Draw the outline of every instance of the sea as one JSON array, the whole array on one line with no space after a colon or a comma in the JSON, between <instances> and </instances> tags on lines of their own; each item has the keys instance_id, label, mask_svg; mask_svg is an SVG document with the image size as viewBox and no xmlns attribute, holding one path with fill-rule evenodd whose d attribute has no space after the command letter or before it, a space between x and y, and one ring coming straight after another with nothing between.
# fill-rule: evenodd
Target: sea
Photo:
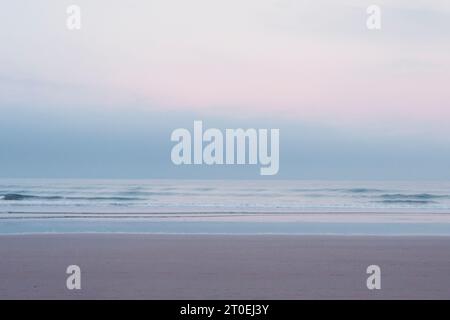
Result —
<instances>
[{"instance_id":1,"label":"sea","mask_svg":"<svg viewBox=\"0 0 450 320\"><path fill-rule=\"evenodd\" d=\"M53 233L94 233L101 232L122 233L227 234L320 234L353 235L450 235L450 181L316 181L294 180L122 180L0 179L0 234Z\"/></svg>"}]
</instances>

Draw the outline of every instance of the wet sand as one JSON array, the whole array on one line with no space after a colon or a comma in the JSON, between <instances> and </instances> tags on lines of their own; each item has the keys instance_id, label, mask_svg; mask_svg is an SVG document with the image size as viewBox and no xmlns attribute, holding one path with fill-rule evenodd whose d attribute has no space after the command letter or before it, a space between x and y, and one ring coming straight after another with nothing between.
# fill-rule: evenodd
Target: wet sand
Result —
<instances>
[{"instance_id":1,"label":"wet sand","mask_svg":"<svg viewBox=\"0 0 450 320\"><path fill-rule=\"evenodd\" d=\"M280 236L258 235L251 236L191 235L83 234L49 235L0 235L0 299L7 299L450 299L450 237L380 237L342 236ZM81 267L81 290L70 291L66 287L66 266L75 264ZM366 286L366 267L374 264L381 266L381 290L368 290Z\"/></svg>"}]
</instances>

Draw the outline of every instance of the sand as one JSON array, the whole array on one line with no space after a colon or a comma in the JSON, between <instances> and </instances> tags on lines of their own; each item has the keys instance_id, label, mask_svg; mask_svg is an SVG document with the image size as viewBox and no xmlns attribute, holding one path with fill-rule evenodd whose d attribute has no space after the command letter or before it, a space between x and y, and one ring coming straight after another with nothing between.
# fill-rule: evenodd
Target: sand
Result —
<instances>
[{"instance_id":1,"label":"sand","mask_svg":"<svg viewBox=\"0 0 450 320\"><path fill-rule=\"evenodd\" d=\"M450 299L450 237L412 237L280 236L227 236L108 234L68 234L64 235L0 235L0 299L7 299L414 299ZM66 287L66 267L73 264L80 265L82 274L80 290L69 291ZM381 267L381 290L368 290L366 286L366 267L375 263Z\"/></svg>"}]
</instances>

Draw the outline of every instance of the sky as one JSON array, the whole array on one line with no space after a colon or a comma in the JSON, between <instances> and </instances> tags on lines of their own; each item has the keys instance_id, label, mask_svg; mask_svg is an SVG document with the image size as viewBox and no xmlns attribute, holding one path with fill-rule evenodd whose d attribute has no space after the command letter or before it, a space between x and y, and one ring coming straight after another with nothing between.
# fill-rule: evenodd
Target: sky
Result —
<instances>
[{"instance_id":1,"label":"sky","mask_svg":"<svg viewBox=\"0 0 450 320\"><path fill-rule=\"evenodd\" d=\"M228 128L280 128L280 172L273 179L332 179L449 180L450 174L450 2L443 0L349 1L315 0L208 0L52 1L48 0L34 1L17 0L3 5L0 16L0 177L9 178L259 178L259 166L174 166L169 159L172 143L169 136L174 129L182 127L192 130L193 120L202 120L205 127ZM81 30L69 31L66 26L66 8L73 3L81 8ZM368 30L366 7L375 3L381 7L381 30Z\"/></svg>"}]
</instances>

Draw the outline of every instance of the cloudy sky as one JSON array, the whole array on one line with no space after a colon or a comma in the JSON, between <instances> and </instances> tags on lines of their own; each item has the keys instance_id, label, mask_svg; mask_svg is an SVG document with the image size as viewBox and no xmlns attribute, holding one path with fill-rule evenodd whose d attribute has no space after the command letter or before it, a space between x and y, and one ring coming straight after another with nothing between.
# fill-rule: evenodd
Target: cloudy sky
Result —
<instances>
[{"instance_id":1,"label":"cloudy sky","mask_svg":"<svg viewBox=\"0 0 450 320\"><path fill-rule=\"evenodd\" d=\"M35 1L16 0L3 5L0 14L0 177L153 178L258 178L259 167L209 167L199 166L175 167L170 160L170 132L179 127L191 128L194 120L203 120L205 127L230 128L280 128L281 154L279 178L320 179L450 179L450 2L443 0L342 1L322 0L148 0L113 1L109 0ZM375 31L366 29L366 7L377 3L382 9L382 29ZM69 31L66 26L66 8L73 3L81 7L81 30Z\"/></svg>"}]
</instances>

